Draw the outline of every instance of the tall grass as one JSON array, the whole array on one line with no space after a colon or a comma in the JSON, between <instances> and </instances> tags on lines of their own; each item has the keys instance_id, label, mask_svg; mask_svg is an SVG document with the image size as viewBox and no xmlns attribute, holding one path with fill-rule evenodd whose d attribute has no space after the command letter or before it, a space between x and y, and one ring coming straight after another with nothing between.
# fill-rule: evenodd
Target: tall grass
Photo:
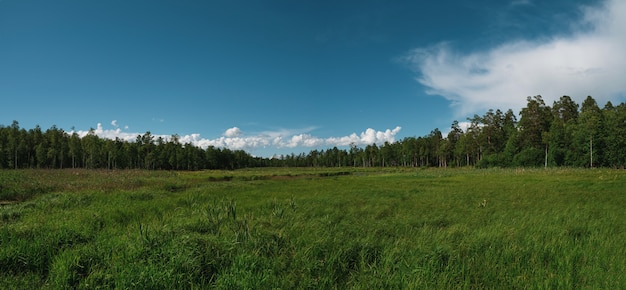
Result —
<instances>
[{"instance_id":1,"label":"tall grass","mask_svg":"<svg viewBox=\"0 0 626 290\"><path fill-rule=\"evenodd\" d=\"M381 169L353 172L344 170L269 169L227 172L215 171L185 173L136 171L0 171L0 180L9 180L3 188L25 192L30 184L40 184L34 188L46 188L0 206L0 284L12 288L88 289L99 288L256 288L357 288L418 288L623 288L626 284L626 198L623 189L626 184L626 172L610 170L552 169L428 170ZM221 180L223 176L231 176L230 181Z\"/></svg>"}]
</instances>

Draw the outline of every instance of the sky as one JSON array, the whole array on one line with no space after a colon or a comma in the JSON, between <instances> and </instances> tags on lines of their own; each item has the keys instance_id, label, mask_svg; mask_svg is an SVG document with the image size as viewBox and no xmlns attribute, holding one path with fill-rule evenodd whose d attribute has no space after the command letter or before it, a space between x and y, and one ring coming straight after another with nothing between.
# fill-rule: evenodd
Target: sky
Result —
<instances>
[{"instance_id":1,"label":"sky","mask_svg":"<svg viewBox=\"0 0 626 290\"><path fill-rule=\"evenodd\" d=\"M436 127L446 133L455 119L463 123L469 117L494 109L520 111L529 96L541 95L548 105L567 94L580 104L590 94L603 106L608 100L616 104L626 101L626 0L541 0L339 1L251 1L231 0L200 1L120 0L96 1L70 0L0 0L0 124L8 127L15 119L23 129L57 127L84 135L92 128L101 137L131 140L146 132L165 138L178 134L182 142L246 151L255 156L270 157L276 154L305 153L329 148L391 143L407 137L425 136Z\"/></svg>"}]
</instances>

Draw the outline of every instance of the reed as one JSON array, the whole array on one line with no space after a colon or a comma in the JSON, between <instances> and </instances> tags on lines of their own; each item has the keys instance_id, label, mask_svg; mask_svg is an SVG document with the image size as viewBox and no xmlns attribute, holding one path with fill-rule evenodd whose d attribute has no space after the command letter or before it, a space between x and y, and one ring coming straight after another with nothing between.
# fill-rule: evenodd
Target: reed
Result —
<instances>
[{"instance_id":1,"label":"reed","mask_svg":"<svg viewBox=\"0 0 626 290\"><path fill-rule=\"evenodd\" d=\"M19 198L8 198L0 207L0 284L14 289L166 288L171 289L208 288L291 288L421 289L528 288L623 288L626 284L626 194L626 171L604 169L411 169L327 170L298 168L230 171L182 172L59 170L0 171L3 191L17 193L37 189ZM229 181L216 182L218 176L233 176Z\"/></svg>"}]
</instances>

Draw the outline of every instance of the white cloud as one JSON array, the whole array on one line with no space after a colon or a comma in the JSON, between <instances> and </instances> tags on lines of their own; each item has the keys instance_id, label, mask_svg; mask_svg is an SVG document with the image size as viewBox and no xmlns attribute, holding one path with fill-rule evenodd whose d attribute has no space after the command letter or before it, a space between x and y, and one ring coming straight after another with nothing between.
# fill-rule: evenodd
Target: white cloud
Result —
<instances>
[{"instance_id":1,"label":"white cloud","mask_svg":"<svg viewBox=\"0 0 626 290\"><path fill-rule=\"evenodd\" d=\"M136 140L138 133L131 133L123 132L119 127L115 129L103 129L102 123L98 123L95 129L93 129L94 134L102 138L114 140L118 138L125 141L132 142ZM79 136L83 137L89 133L89 130L78 130L80 131L75 131ZM70 134L75 133L73 131L68 133Z\"/></svg>"},{"instance_id":2,"label":"white cloud","mask_svg":"<svg viewBox=\"0 0 626 290\"><path fill-rule=\"evenodd\" d=\"M273 147L278 149L283 148L295 148L299 147L310 148L344 146L348 146L352 144L360 146L374 144L382 144L385 142L394 143L396 136L402 128L398 126L392 130L388 129L384 131L376 131L370 128L360 134L360 138L355 132L347 136L322 138L307 133L313 130L313 128L308 128L297 130L288 130L266 131L255 135L245 136L239 129L236 135L230 135L228 129L221 138L210 140L204 139L196 140L195 144L205 148L208 146L223 147L231 149L242 149L247 150L255 148L260 148Z\"/></svg>"},{"instance_id":3,"label":"white cloud","mask_svg":"<svg viewBox=\"0 0 626 290\"><path fill-rule=\"evenodd\" d=\"M111 123L111 125L115 127L119 127L117 123L117 120L112 120Z\"/></svg>"},{"instance_id":4,"label":"white cloud","mask_svg":"<svg viewBox=\"0 0 626 290\"><path fill-rule=\"evenodd\" d=\"M618 0L607 0L602 6L593 8L587 7L581 8L584 16L580 24L572 25L576 31L567 36L555 36L551 39L515 41L503 44L485 51L466 54L456 52L446 42L429 48L419 48L411 52L408 58L420 73L419 82L428 88L427 93L433 95L439 95L449 100L458 117L465 117L474 113L481 113L490 108L506 110L510 108L517 112L526 105L526 96L542 95L546 103L550 105L562 95L568 95L580 103L588 95L592 95L601 106L607 101L625 97L626 90L626 55L626 1Z\"/></svg>"},{"instance_id":5,"label":"white cloud","mask_svg":"<svg viewBox=\"0 0 626 290\"><path fill-rule=\"evenodd\" d=\"M384 142L394 143L396 136L402 128L398 126L393 129L387 129L384 131L377 131L371 128L367 129L359 135L352 133L346 136L321 138L308 133L316 128L312 127L301 129L284 129L273 131L266 131L252 135L245 135L243 131L237 127L233 127L226 130L221 137L214 139L209 139L203 138L197 133L179 136L179 142L183 144L189 143L202 148L206 148L210 146L235 150L249 150L259 148L274 148L278 149L289 148L307 148L309 149L348 146L353 144L359 146L371 145L375 143L379 145L386 143ZM135 142L138 135L143 135L144 133L125 132L121 128L117 127L114 129L104 129L101 123L98 123L96 128L93 133L99 137L113 140L117 138L129 142ZM172 135L163 135L153 134L155 139L160 137L166 140L170 139ZM82 137L86 135L90 132L82 130L75 132ZM117 125L112 123L113 127Z\"/></svg>"},{"instance_id":6,"label":"white cloud","mask_svg":"<svg viewBox=\"0 0 626 290\"><path fill-rule=\"evenodd\" d=\"M242 134L242 131L237 127L233 127L228 129L224 132L224 136L227 137L236 137Z\"/></svg>"}]
</instances>

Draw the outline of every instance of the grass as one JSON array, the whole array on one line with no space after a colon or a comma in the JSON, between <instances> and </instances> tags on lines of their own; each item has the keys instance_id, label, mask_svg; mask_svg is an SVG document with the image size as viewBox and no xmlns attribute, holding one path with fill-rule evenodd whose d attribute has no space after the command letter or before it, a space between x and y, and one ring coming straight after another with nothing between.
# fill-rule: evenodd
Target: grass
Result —
<instances>
[{"instance_id":1,"label":"grass","mask_svg":"<svg viewBox=\"0 0 626 290\"><path fill-rule=\"evenodd\" d=\"M553 169L447 169L281 169L230 171L176 172L60 170L0 171L2 202L0 209L0 284L14 289L175 288L243 288L385 289L561 288L624 288L626 282L626 196L626 172L613 170Z\"/></svg>"}]
</instances>

